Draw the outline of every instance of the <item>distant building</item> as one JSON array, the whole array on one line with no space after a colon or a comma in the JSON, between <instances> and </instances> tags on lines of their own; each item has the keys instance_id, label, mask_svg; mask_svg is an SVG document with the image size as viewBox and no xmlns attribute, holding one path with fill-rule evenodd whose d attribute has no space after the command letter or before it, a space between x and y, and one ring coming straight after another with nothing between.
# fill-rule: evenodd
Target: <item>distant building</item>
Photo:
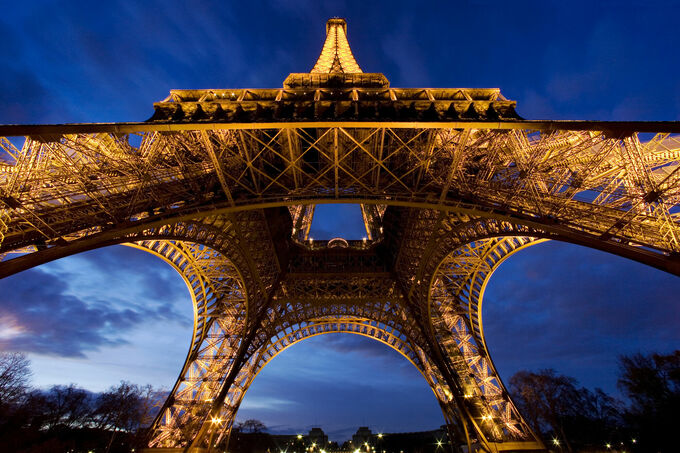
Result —
<instances>
[{"instance_id":1,"label":"distant building","mask_svg":"<svg viewBox=\"0 0 680 453\"><path fill-rule=\"evenodd\" d=\"M325 453L353 453L358 450L362 453L445 453L451 450L445 425L438 429L430 431L397 433L373 433L369 427L360 427L353 436L351 440L345 442L341 449L336 442L329 442L328 437L320 427L314 427L306 435L296 434L243 433L236 429L232 432L231 443L229 451L233 453L321 453L322 449Z\"/></svg>"},{"instance_id":2,"label":"distant building","mask_svg":"<svg viewBox=\"0 0 680 453\"><path fill-rule=\"evenodd\" d=\"M306 445L310 446L315 443L320 449L325 449L329 442L328 437L321 428L317 427L313 427L309 432L305 439Z\"/></svg>"},{"instance_id":3,"label":"distant building","mask_svg":"<svg viewBox=\"0 0 680 453\"><path fill-rule=\"evenodd\" d=\"M352 437L352 444L355 448L359 448L365 444L373 445L373 438L374 436L371 430L367 427L360 427L357 431Z\"/></svg>"},{"instance_id":4,"label":"distant building","mask_svg":"<svg viewBox=\"0 0 680 453\"><path fill-rule=\"evenodd\" d=\"M343 452L352 453L358 449L362 453L443 453L450 450L449 439L447 433L446 426L443 426L438 429L430 431L398 433L383 433L375 434L367 427L360 427L352 437L353 440L343 443Z\"/></svg>"}]
</instances>

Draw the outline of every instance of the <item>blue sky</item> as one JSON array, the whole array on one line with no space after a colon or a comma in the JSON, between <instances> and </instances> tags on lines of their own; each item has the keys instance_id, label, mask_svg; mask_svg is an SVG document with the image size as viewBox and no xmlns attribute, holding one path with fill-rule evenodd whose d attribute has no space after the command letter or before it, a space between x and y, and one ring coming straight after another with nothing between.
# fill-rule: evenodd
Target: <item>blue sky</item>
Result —
<instances>
[{"instance_id":1,"label":"blue sky","mask_svg":"<svg viewBox=\"0 0 680 453\"><path fill-rule=\"evenodd\" d=\"M366 72L383 72L395 87L498 87L506 97L517 101L519 115L531 119L680 120L680 96L677 19L680 8L675 2L650 1L386 2L261 1L245 2L110 1L104 6L90 2L47 1L9 2L0 18L0 54L5 64L0 74L0 123L48 123L146 120L153 112L151 103L165 98L172 88L279 87L288 73L309 71L323 44L326 20L336 15L348 19L349 40L360 67ZM117 246L55 262L0 281L0 349L30 352L36 386L74 382L92 390L102 390L122 379L168 387L173 384L188 348L192 317L187 288L168 265L138 250ZM496 365L505 380L517 370L550 367L577 378L582 384L616 393L616 356L632 352L669 351L679 348L680 279L619 258L565 244L547 243L519 252L502 265L490 282L484 307L486 337ZM435 400L416 370L396 353L373 341L351 336L326 336L308 340L278 356L256 379L238 416L259 418L276 431L298 432L319 424L339 439L362 424L384 431L430 429L444 422ZM355 207L320 208L313 235L360 236Z\"/></svg>"}]
</instances>

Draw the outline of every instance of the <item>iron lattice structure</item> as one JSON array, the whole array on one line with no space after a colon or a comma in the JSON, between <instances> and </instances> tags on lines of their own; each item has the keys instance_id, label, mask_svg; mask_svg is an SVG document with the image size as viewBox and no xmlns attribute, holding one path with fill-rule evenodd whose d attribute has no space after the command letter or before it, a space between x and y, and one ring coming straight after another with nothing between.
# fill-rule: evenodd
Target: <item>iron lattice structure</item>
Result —
<instances>
[{"instance_id":1,"label":"iron lattice structure","mask_svg":"<svg viewBox=\"0 0 680 453\"><path fill-rule=\"evenodd\" d=\"M173 90L168 98L156 104L154 117L143 123L0 126L0 136L26 138L20 147L16 139L1 138L5 157L0 163L0 274L1 278L57 258L121 242L147 250L169 262L185 279L195 306L194 336L185 364L151 431L149 447L199 452L227 439L238 407L257 372L280 351L311 336L336 332L366 335L394 348L418 368L438 399L453 438L487 452L539 450L546 448L520 416L497 374L484 341L481 307L485 285L498 265L516 250L547 239L566 241L610 252L679 275L680 138L678 122L636 122L527 121L516 115L514 102L503 97L498 89L393 89L383 74L362 73L348 46L344 19L331 19L321 55L310 73L290 74L281 89ZM308 232L316 203L360 203L366 228L366 241L313 241Z\"/></svg>"}]
</instances>

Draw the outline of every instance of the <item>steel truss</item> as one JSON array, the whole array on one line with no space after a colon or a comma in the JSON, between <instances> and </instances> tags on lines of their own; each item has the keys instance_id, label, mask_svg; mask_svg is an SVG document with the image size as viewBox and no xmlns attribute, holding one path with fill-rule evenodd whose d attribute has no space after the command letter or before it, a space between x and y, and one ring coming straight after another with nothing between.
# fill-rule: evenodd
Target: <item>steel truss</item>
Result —
<instances>
[{"instance_id":1,"label":"steel truss","mask_svg":"<svg viewBox=\"0 0 680 453\"><path fill-rule=\"evenodd\" d=\"M494 367L485 344L481 310L485 285L499 264L517 250L546 239L566 241L614 253L680 275L680 143L678 123L523 121L497 89L393 89L383 74L362 74L348 47L344 20L328 22L328 39L312 73L291 74L279 90L173 90L167 99L155 105L155 116L143 123L18 126L0 126L0 218L0 278L81 251L123 242L148 251L168 261L185 279L193 301L195 316L193 338L179 378L150 431L149 447L200 451L226 441L240 403L257 373L280 351L311 336L334 332L365 335L396 349L422 373L440 403L452 438L474 449L491 452L546 450L512 403ZM366 228L366 239L319 241L308 236L316 203L359 203Z\"/></svg>"},{"instance_id":2,"label":"steel truss","mask_svg":"<svg viewBox=\"0 0 680 453\"><path fill-rule=\"evenodd\" d=\"M637 258L677 273L673 262L662 258L680 249L676 207L678 202L680 138L661 133L643 144L636 133L624 138L609 138L606 132L558 131L547 134L528 130L445 129L424 127L387 128L352 125L323 128L283 128L275 130L222 130L175 133L143 133L139 147L132 147L128 136L118 137L114 134L67 135L51 143L28 137L20 151L8 140L1 142L10 162L2 163L3 239L0 252L35 245L48 248L88 236L126 228L135 228L173 218L194 218L213 213L282 205L306 205L330 201L360 202L367 205L388 204L473 213L542 227L560 233L588 238L611 249L643 248L658 258Z\"/></svg>"}]
</instances>

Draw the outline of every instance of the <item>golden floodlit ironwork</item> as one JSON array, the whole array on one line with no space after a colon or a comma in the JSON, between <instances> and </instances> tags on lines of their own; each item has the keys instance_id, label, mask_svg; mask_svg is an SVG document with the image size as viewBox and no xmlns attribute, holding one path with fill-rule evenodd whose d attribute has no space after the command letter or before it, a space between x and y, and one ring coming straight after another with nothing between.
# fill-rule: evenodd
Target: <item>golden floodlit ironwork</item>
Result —
<instances>
[{"instance_id":1,"label":"golden floodlit ironwork","mask_svg":"<svg viewBox=\"0 0 680 453\"><path fill-rule=\"evenodd\" d=\"M420 371L438 399L454 442L486 452L546 450L519 414L496 372L484 339L481 309L485 285L499 264L518 249L552 238L610 252L679 275L680 125L676 122L527 121L517 116L515 105L496 89L393 89L383 74L361 72L347 43L345 20L330 19L322 52L311 73L289 74L281 89L173 90L148 121L140 123L0 126L3 158L0 162L0 278L52 260L102 246L123 243L147 250L169 262L185 280L194 300L194 337L180 376L152 427L148 447L178 451L206 451L228 438L239 404L257 373L280 351L310 336L339 332L368 336L396 349ZM360 203L367 239L318 241L308 237L316 203Z\"/></svg>"}]
</instances>

